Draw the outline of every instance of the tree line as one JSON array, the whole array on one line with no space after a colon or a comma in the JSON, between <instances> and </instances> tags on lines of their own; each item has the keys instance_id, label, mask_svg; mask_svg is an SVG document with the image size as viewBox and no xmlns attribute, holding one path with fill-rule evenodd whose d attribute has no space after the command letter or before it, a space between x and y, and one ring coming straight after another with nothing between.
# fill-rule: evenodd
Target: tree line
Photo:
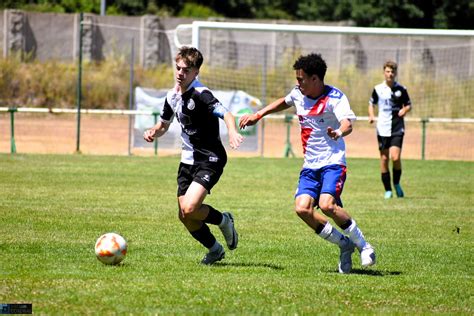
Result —
<instances>
[{"instance_id":1,"label":"tree line","mask_svg":"<svg viewBox=\"0 0 474 316\"><path fill-rule=\"evenodd\" d=\"M474 29L474 2L470 0L394 0L390 1L374 0L278 0L191 0L45 0L1 0L0 9L19 9L27 11L66 13L83 12L101 14L101 1L105 1L107 15L118 15L135 16L149 14L164 16L201 18L219 17L224 18L266 19L279 19L293 21L333 22L346 21L352 25L366 27L458 29Z\"/></svg>"}]
</instances>

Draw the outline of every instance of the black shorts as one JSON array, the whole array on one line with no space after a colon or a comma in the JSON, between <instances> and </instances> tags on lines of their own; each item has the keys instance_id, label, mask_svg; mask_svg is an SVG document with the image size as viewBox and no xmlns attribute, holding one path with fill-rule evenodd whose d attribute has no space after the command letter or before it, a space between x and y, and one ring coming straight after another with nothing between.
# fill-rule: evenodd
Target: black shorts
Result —
<instances>
[{"instance_id":1,"label":"black shorts","mask_svg":"<svg viewBox=\"0 0 474 316\"><path fill-rule=\"evenodd\" d=\"M379 150L381 151L385 149L389 149L391 147L397 147L402 148L404 135L399 135L387 137L385 137L377 135L378 142L379 146Z\"/></svg>"},{"instance_id":2,"label":"black shorts","mask_svg":"<svg viewBox=\"0 0 474 316\"><path fill-rule=\"evenodd\" d=\"M192 165L180 163L178 171L177 181L178 185L177 196L183 196L186 192L190 185L193 181L198 183L202 185L208 192L210 195L210 191L213 187L218 181L223 172L224 165L216 164L202 164Z\"/></svg>"}]
</instances>

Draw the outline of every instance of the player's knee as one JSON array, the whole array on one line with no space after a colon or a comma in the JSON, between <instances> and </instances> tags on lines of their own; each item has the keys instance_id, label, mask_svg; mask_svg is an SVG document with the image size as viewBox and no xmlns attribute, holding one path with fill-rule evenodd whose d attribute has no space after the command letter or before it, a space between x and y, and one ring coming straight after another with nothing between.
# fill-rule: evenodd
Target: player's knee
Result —
<instances>
[{"instance_id":1,"label":"player's knee","mask_svg":"<svg viewBox=\"0 0 474 316\"><path fill-rule=\"evenodd\" d=\"M296 204L295 206L295 210L296 214L300 217L304 217L308 216L312 214L312 209L309 207L305 205L300 205Z\"/></svg>"},{"instance_id":2,"label":"player's knee","mask_svg":"<svg viewBox=\"0 0 474 316\"><path fill-rule=\"evenodd\" d=\"M196 205L192 203L184 203L180 205L180 219L184 220L192 216L192 215L197 209Z\"/></svg>"},{"instance_id":3,"label":"player's knee","mask_svg":"<svg viewBox=\"0 0 474 316\"><path fill-rule=\"evenodd\" d=\"M395 164L399 164L401 160L400 157L401 156L392 156L391 159L392 159L392 163Z\"/></svg>"},{"instance_id":4,"label":"player's knee","mask_svg":"<svg viewBox=\"0 0 474 316\"><path fill-rule=\"evenodd\" d=\"M333 213L334 215L335 209L334 204L328 201L322 201L321 203L320 201L319 207L324 214L328 216L332 217Z\"/></svg>"}]
</instances>

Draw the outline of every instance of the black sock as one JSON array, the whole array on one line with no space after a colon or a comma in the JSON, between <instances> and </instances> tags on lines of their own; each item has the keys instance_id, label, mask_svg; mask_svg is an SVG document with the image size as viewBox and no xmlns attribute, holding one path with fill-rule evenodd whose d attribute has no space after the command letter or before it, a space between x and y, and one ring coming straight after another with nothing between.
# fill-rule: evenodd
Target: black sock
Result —
<instances>
[{"instance_id":1,"label":"black sock","mask_svg":"<svg viewBox=\"0 0 474 316\"><path fill-rule=\"evenodd\" d=\"M393 169L393 183L394 185L398 185L400 182L400 181L402 170Z\"/></svg>"},{"instance_id":2,"label":"black sock","mask_svg":"<svg viewBox=\"0 0 474 316\"><path fill-rule=\"evenodd\" d=\"M387 173L381 173L381 178L386 192L387 191L391 191L392 189L391 190L390 176L390 172L385 172Z\"/></svg>"},{"instance_id":3,"label":"black sock","mask_svg":"<svg viewBox=\"0 0 474 316\"><path fill-rule=\"evenodd\" d=\"M216 240L216 239L212 234L208 226L205 223L197 230L189 233L198 241L205 247L209 249L210 248L215 244Z\"/></svg>"},{"instance_id":4,"label":"black sock","mask_svg":"<svg viewBox=\"0 0 474 316\"><path fill-rule=\"evenodd\" d=\"M209 205L205 205L208 206L209 210L208 216L204 220L205 223L207 223L215 225L219 225L222 221L223 217L222 213L215 209L211 206Z\"/></svg>"},{"instance_id":5,"label":"black sock","mask_svg":"<svg viewBox=\"0 0 474 316\"><path fill-rule=\"evenodd\" d=\"M325 225L318 223L318 224L315 230L316 234L318 234L319 235L322 231L324 229Z\"/></svg>"},{"instance_id":6,"label":"black sock","mask_svg":"<svg viewBox=\"0 0 474 316\"><path fill-rule=\"evenodd\" d=\"M344 230L350 227L352 223L352 220L350 219L339 227L343 230Z\"/></svg>"}]
</instances>

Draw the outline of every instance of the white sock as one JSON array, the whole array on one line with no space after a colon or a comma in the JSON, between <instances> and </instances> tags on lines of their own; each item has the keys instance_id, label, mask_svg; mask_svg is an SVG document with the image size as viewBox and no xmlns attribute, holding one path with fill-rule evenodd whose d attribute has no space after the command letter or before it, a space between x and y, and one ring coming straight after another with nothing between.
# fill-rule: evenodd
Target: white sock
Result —
<instances>
[{"instance_id":1,"label":"white sock","mask_svg":"<svg viewBox=\"0 0 474 316\"><path fill-rule=\"evenodd\" d=\"M352 224L346 229L344 231L354 243L360 251L366 244L366 242L364 236L362 232L358 227L355 221L355 220L352 219Z\"/></svg>"},{"instance_id":2,"label":"white sock","mask_svg":"<svg viewBox=\"0 0 474 316\"><path fill-rule=\"evenodd\" d=\"M321 232L318 235L324 239L339 246L343 246L344 242L344 235L340 233L337 229L332 226L328 221L325 225Z\"/></svg>"}]
</instances>

